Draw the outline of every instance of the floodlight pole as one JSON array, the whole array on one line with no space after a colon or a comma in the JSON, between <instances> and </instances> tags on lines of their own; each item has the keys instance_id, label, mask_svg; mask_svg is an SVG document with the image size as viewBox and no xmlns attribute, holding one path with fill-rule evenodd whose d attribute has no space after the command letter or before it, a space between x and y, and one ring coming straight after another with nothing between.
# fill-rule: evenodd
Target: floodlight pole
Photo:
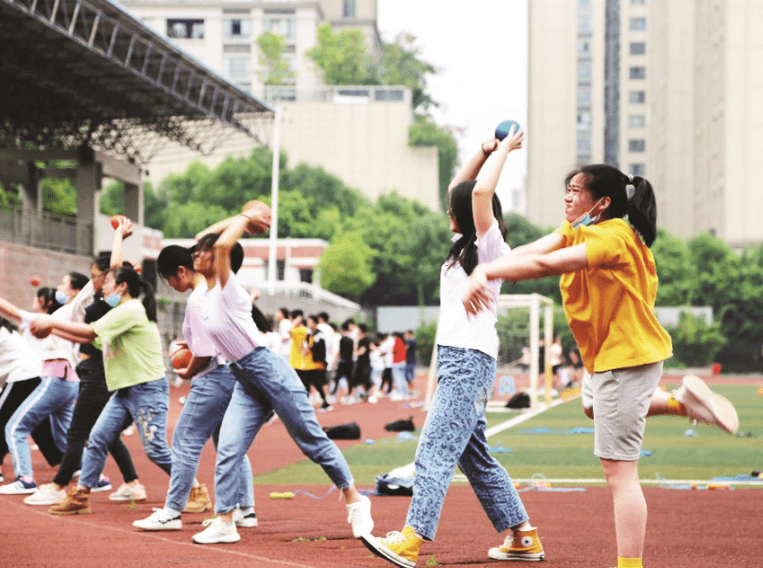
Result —
<instances>
[{"instance_id":1,"label":"floodlight pole","mask_svg":"<svg viewBox=\"0 0 763 568\"><path fill-rule=\"evenodd\" d=\"M272 170L271 209L272 218L270 227L269 244L268 277L268 292L271 296L275 294L277 259L278 205L279 179L280 155L280 109L276 106L274 109L274 131L272 148L273 156Z\"/></svg>"}]
</instances>

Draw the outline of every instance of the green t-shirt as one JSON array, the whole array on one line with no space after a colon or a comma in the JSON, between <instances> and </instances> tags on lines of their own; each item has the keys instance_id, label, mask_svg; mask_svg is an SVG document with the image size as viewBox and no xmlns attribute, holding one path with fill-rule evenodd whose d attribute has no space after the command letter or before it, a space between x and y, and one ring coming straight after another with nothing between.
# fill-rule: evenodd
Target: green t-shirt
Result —
<instances>
[{"instance_id":1,"label":"green t-shirt","mask_svg":"<svg viewBox=\"0 0 763 568\"><path fill-rule=\"evenodd\" d=\"M165 372L159 331L156 323L149 321L143 306L137 299L132 299L116 307L91 325L97 337L93 344L103 350L105 377L108 390L112 391L165 378Z\"/></svg>"}]
</instances>

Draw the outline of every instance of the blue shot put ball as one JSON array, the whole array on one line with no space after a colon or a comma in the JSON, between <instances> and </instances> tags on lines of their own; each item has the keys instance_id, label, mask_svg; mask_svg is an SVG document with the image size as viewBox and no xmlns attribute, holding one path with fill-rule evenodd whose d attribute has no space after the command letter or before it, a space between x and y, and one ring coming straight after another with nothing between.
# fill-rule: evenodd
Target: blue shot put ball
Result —
<instances>
[{"instance_id":1,"label":"blue shot put ball","mask_svg":"<svg viewBox=\"0 0 763 568\"><path fill-rule=\"evenodd\" d=\"M495 138L502 140L508 136L512 129L512 127L518 132L521 128L518 122L511 120L507 120L502 122L496 127L495 134Z\"/></svg>"}]
</instances>

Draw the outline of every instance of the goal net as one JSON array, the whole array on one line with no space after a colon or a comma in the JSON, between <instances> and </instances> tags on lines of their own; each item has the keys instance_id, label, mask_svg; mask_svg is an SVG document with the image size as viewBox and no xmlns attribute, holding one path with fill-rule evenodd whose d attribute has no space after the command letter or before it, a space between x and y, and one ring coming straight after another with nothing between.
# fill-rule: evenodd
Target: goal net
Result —
<instances>
[{"instance_id":1,"label":"goal net","mask_svg":"<svg viewBox=\"0 0 763 568\"><path fill-rule=\"evenodd\" d=\"M505 400L515 393L524 390L529 394L532 408L536 408L538 404L539 383L542 379L545 405L551 404L552 375L549 363L549 349L541 348L541 345L550 346L553 340L553 300L539 294L506 294L498 296L497 309L498 320L496 326L499 338L499 350L497 364L497 375L493 395L494 400ZM436 385L437 360L435 347L432 354L425 401L425 408L429 408Z\"/></svg>"}]
</instances>

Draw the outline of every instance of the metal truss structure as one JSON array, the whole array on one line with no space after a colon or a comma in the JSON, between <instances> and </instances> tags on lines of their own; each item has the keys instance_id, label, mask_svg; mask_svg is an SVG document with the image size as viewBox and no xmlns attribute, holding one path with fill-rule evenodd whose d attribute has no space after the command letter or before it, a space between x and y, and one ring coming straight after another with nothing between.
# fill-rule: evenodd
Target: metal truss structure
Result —
<instances>
[{"instance_id":1,"label":"metal truss structure","mask_svg":"<svg viewBox=\"0 0 763 568\"><path fill-rule=\"evenodd\" d=\"M86 146L123 155L135 162L147 163L169 139L205 154L215 150L232 127L265 144L269 141L274 109L239 89L211 71L109 0L0 0L0 148L71 149Z\"/></svg>"}]
</instances>

